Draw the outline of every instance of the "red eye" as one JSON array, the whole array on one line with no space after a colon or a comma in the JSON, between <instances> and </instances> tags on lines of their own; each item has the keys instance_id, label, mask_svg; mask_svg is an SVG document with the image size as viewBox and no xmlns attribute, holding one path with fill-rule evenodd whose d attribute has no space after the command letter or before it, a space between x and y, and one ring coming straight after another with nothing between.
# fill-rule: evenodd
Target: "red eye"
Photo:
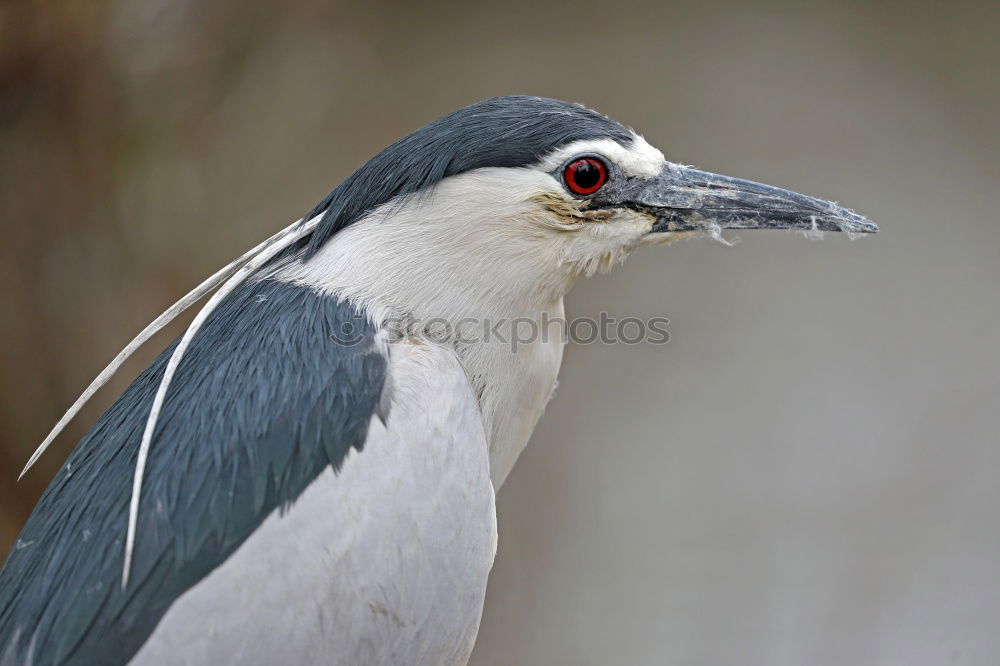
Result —
<instances>
[{"instance_id":1,"label":"red eye","mask_svg":"<svg viewBox=\"0 0 1000 666\"><path fill-rule=\"evenodd\" d=\"M564 171L564 179L567 186L573 193L580 195L588 195L594 193L604 185L607 180L607 168L601 160L590 157L576 159L568 164Z\"/></svg>"}]
</instances>

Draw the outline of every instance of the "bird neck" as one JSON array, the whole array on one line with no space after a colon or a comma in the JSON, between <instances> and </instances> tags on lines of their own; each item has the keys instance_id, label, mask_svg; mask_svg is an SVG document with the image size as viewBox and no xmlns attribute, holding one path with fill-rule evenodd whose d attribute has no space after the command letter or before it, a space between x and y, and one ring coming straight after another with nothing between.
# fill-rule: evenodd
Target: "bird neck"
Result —
<instances>
[{"instance_id":1,"label":"bird neck","mask_svg":"<svg viewBox=\"0 0 1000 666\"><path fill-rule=\"evenodd\" d=\"M464 367L472 389L478 399L490 447L491 477L496 489L502 484L529 438L551 395L561 362L564 340L563 295L574 281L571 274L538 280L539 271L527 262L539 261L538 252L495 255L478 265L468 260L470 253L442 252L440 244L427 244L415 238L404 240L372 225L357 224L342 230L307 261L292 260L277 271L275 278L305 285L350 301L362 309L376 325L387 332L390 342L404 337L451 347ZM489 262L508 265L504 279L491 279Z\"/></svg>"},{"instance_id":2,"label":"bird neck","mask_svg":"<svg viewBox=\"0 0 1000 666\"><path fill-rule=\"evenodd\" d=\"M560 297L546 308L521 315L516 324L500 331L501 335L477 344L454 345L454 349L467 375L480 404L490 448L491 479L496 490L502 485L520 454L526 446L535 427L554 391L562 359L566 333L563 301Z\"/></svg>"}]
</instances>

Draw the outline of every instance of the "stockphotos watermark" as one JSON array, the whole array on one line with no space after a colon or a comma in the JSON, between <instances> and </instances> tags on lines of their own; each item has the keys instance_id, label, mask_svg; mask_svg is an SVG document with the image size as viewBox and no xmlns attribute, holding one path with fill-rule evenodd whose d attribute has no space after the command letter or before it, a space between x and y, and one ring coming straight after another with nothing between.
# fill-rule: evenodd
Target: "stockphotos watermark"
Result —
<instances>
[{"instance_id":1,"label":"stockphotos watermark","mask_svg":"<svg viewBox=\"0 0 1000 666\"><path fill-rule=\"evenodd\" d=\"M589 344L663 345L670 341L669 319L664 317L641 318L637 317L618 318L606 312L600 312L597 317L578 317L570 320L550 316L544 311L540 318L489 319L468 317L454 321L443 318L420 320L410 317L390 318L381 327L388 342L396 342L409 338L427 339L444 344L463 346L478 344L500 344L508 347L513 354L521 348L539 342L545 343L554 340L560 340L564 343ZM365 336L359 320L343 321L338 331L330 336L338 344L352 346L363 341Z\"/></svg>"}]
</instances>

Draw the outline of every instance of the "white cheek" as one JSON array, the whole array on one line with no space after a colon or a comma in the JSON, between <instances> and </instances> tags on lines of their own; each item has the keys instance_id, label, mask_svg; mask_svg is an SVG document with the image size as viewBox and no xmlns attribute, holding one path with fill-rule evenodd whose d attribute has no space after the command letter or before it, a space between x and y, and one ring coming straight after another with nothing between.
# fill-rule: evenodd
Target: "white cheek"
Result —
<instances>
[{"instance_id":1,"label":"white cheek","mask_svg":"<svg viewBox=\"0 0 1000 666\"><path fill-rule=\"evenodd\" d=\"M637 247L643 243L654 221L651 216L629 211L622 211L606 221L586 223L583 227L572 233L565 235L565 244L563 250L563 258L578 276L587 276L610 270L615 265L621 262Z\"/></svg>"},{"instance_id":2,"label":"white cheek","mask_svg":"<svg viewBox=\"0 0 1000 666\"><path fill-rule=\"evenodd\" d=\"M624 242L632 241L648 233L655 221L651 215L639 213L632 211L620 211L607 221L591 225L590 231L591 235L597 238L620 245Z\"/></svg>"}]
</instances>

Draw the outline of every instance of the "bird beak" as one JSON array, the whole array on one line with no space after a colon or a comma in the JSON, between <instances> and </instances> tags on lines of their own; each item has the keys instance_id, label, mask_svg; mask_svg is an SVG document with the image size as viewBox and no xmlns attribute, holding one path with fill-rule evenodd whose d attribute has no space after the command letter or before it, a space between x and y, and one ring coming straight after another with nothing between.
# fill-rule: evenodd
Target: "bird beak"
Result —
<instances>
[{"instance_id":1,"label":"bird beak","mask_svg":"<svg viewBox=\"0 0 1000 666\"><path fill-rule=\"evenodd\" d=\"M618 193L608 193L619 200L619 204L653 215L655 220L650 233L693 231L707 231L713 229L770 229L814 231L841 231L849 233L877 233L878 227L867 219L833 203L763 184L716 174L668 163L656 177L649 179L630 179L620 184Z\"/></svg>"}]
</instances>

